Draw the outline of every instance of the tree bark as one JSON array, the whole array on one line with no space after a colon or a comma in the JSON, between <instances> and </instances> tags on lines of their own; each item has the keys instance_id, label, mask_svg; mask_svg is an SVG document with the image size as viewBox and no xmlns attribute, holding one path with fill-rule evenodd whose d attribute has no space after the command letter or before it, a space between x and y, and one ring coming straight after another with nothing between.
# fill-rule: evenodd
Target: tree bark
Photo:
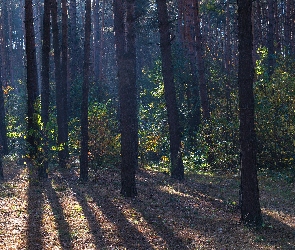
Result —
<instances>
[{"instance_id":1,"label":"tree bark","mask_svg":"<svg viewBox=\"0 0 295 250\"><path fill-rule=\"evenodd\" d=\"M99 52L99 65L98 63L99 71L99 79L100 83L102 82L104 78L103 71L103 66L104 48L104 35L105 17L105 0L103 0L102 5L102 15L100 31L100 38L99 47L100 45Z\"/></svg>"},{"instance_id":2,"label":"tree bark","mask_svg":"<svg viewBox=\"0 0 295 250\"><path fill-rule=\"evenodd\" d=\"M62 37L61 52L62 56L61 73L61 87L59 90L61 93L61 107L59 132L59 136L58 143L60 147L59 154L59 163L62 168L65 168L67 163L68 157L68 99L68 25L67 4L67 0L62 0Z\"/></svg>"},{"instance_id":3,"label":"tree bark","mask_svg":"<svg viewBox=\"0 0 295 250\"><path fill-rule=\"evenodd\" d=\"M70 61L71 81L75 81L80 72L79 64L80 62L81 56L80 58L79 41L77 31L77 1L75 0L70 0L69 11L70 22L69 37L69 43Z\"/></svg>"},{"instance_id":4,"label":"tree bark","mask_svg":"<svg viewBox=\"0 0 295 250\"><path fill-rule=\"evenodd\" d=\"M99 43L100 37L100 31L99 12L99 0L94 0L93 3L93 7L92 7L94 11L93 16L93 35L94 51L93 55L94 59L94 66L93 66L96 84L97 84L98 92L99 95L99 87L100 85L98 81L99 79L99 64L100 46L100 41Z\"/></svg>"},{"instance_id":5,"label":"tree bark","mask_svg":"<svg viewBox=\"0 0 295 250\"><path fill-rule=\"evenodd\" d=\"M157 8L158 18L160 37L160 45L162 61L162 72L164 83L164 88L167 111L169 128L170 144L171 166L171 177L180 180L184 180L184 168L182 158L181 134L181 130L179 122L179 117L177 105L176 92L174 81L173 68L170 34L168 15L166 0L156 0Z\"/></svg>"},{"instance_id":6,"label":"tree bark","mask_svg":"<svg viewBox=\"0 0 295 250\"><path fill-rule=\"evenodd\" d=\"M41 116L43 124L43 140L42 145L44 150L43 154L43 161L39 169L39 174L38 172L40 178L47 178L48 176L47 171L48 167L49 155L48 134L47 127L49 120L49 101L50 91L49 78L50 62L49 58L50 48L50 0L44 0L43 24L42 42L42 67L41 74L42 78L41 91Z\"/></svg>"},{"instance_id":7,"label":"tree bark","mask_svg":"<svg viewBox=\"0 0 295 250\"><path fill-rule=\"evenodd\" d=\"M253 41L251 17L252 5L252 0L238 0L238 18L239 60L238 72L239 94L239 108L240 124L241 170L240 203L241 201L241 220L246 224L257 226L261 226L262 222L262 218L259 200L259 193L257 175L256 152L256 139L254 121L254 95L253 91L254 71L253 59L252 57Z\"/></svg>"},{"instance_id":8,"label":"tree bark","mask_svg":"<svg viewBox=\"0 0 295 250\"><path fill-rule=\"evenodd\" d=\"M25 46L27 62L27 93L28 97L27 102L27 114L28 118L27 131L27 139L29 150L29 154L32 159L36 158L38 145L39 145L38 134L38 124L36 112L38 93L38 80L36 58L35 36L34 27L34 23L33 13L32 0L25 0L25 16L26 44Z\"/></svg>"},{"instance_id":9,"label":"tree bark","mask_svg":"<svg viewBox=\"0 0 295 250\"><path fill-rule=\"evenodd\" d=\"M137 115L138 111L137 90L136 83L136 59L135 36L135 29L134 25L135 19L134 14L135 0L114 0L114 24L116 48L116 54L118 70L119 94L119 105L121 134L121 194L126 197L133 197L137 195L136 183L135 178L135 173L138 166L138 119Z\"/></svg>"},{"instance_id":10,"label":"tree bark","mask_svg":"<svg viewBox=\"0 0 295 250\"><path fill-rule=\"evenodd\" d=\"M81 117L81 146L80 167L80 180L84 181L88 181L88 104L89 88L90 66L90 49L91 27L91 0L85 0L85 29L84 52L84 62L83 71L84 79L82 89Z\"/></svg>"},{"instance_id":11,"label":"tree bark","mask_svg":"<svg viewBox=\"0 0 295 250\"><path fill-rule=\"evenodd\" d=\"M7 138L6 133L7 135L5 120L5 115L4 98L2 84L1 73L1 69L0 71L0 180L3 180L4 178L2 162L2 159L3 155L8 153L8 149Z\"/></svg>"},{"instance_id":12,"label":"tree bark","mask_svg":"<svg viewBox=\"0 0 295 250\"><path fill-rule=\"evenodd\" d=\"M275 23L274 4L274 0L268 0L268 41L267 45L268 49L268 74L269 78L273 73L274 71L275 61L275 48L274 44L275 34Z\"/></svg>"},{"instance_id":13,"label":"tree bark","mask_svg":"<svg viewBox=\"0 0 295 250\"><path fill-rule=\"evenodd\" d=\"M195 0L194 6L195 10L194 16L195 20L196 38L196 44L197 66L199 78L199 82L200 96L202 110L203 118L207 122L210 118L210 113L209 100L207 87L206 82L205 72L204 53L201 30L200 25L199 9L199 5L198 0Z\"/></svg>"},{"instance_id":14,"label":"tree bark","mask_svg":"<svg viewBox=\"0 0 295 250\"><path fill-rule=\"evenodd\" d=\"M2 154L3 155L8 154L8 148L7 133L7 129L5 119L6 121L5 112L5 108L4 97L2 80L1 75L1 68L0 70L0 158ZM0 59L0 66L1 64L1 57Z\"/></svg>"}]
</instances>

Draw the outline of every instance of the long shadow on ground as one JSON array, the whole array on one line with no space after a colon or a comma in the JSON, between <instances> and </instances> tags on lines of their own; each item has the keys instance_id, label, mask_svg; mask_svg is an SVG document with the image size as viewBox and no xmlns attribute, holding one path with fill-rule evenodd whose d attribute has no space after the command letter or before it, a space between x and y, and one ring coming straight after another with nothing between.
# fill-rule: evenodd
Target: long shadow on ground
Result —
<instances>
[{"instance_id":1,"label":"long shadow on ground","mask_svg":"<svg viewBox=\"0 0 295 250\"><path fill-rule=\"evenodd\" d=\"M69 223L67 222L65 218L63 209L59 201L58 195L52 186L52 182L48 181L47 182L46 188L45 190L51 207L53 212L54 217L58 227L58 231L59 241L61 245L62 249L66 249L70 250L74 247L72 247L70 229Z\"/></svg>"},{"instance_id":2,"label":"long shadow on ground","mask_svg":"<svg viewBox=\"0 0 295 250\"><path fill-rule=\"evenodd\" d=\"M38 250L42 249L42 234L41 230L42 222L42 214L43 212L42 207L44 202L43 195L44 189L43 185L38 182L34 173L34 169L29 168L29 184L27 194L28 200L28 204L27 211L28 209L27 242L27 250Z\"/></svg>"}]
</instances>

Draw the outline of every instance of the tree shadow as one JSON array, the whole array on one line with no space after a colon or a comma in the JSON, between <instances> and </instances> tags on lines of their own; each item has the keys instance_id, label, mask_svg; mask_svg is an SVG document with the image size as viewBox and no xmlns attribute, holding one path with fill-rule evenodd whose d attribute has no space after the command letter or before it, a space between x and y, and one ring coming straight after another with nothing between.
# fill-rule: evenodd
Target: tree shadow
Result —
<instances>
[{"instance_id":1,"label":"tree shadow","mask_svg":"<svg viewBox=\"0 0 295 250\"><path fill-rule=\"evenodd\" d=\"M170 219L165 211L172 213L171 217L175 219L174 223L181 224L185 218L186 222L185 227L200 232L200 234L211 240L210 247L214 246L214 242L224 245L230 247L237 242L241 243L238 238L233 238L232 235L236 236L240 233L249 230L252 232L250 239L256 243L266 246L272 246L284 249L295 249L295 232L293 228L270 216L263 215L266 226L258 230L246 229L240 222L240 212L237 204L232 202L233 197L238 198L238 194L227 194L221 190L220 183L215 183L208 180L208 183L192 183L190 180L179 183L173 180L167 175L160 173L149 173L145 171L140 171L139 185L139 195L149 190L150 194L145 193L143 197L150 197L145 200L132 202L135 209L141 212L150 225L154 227L158 234L164 238L169 246L169 249L184 249L189 246L192 247L193 238L184 243L175 238L175 233L169 228L173 228L173 224L164 222ZM172 187L178 192L173 193L163 190L163 186ZM236 183L225 183L223 188L236 186ZM208 209L203 211L202 204L197 203L205 202L204 207ZM153 208L153 206L161 206L161 209ZM253 247L252 243L248 242L248 247ZM161 203L157 199L157 197L162 197ZM151 181L151 178L156 179L156 181ZM194 208L189 206L194 204ZM189 203L191 198L192 204Z\"/></svg>"},{"instance_id":2,"label":"tree shadow","mask_svg":"<svg viewBox=\"0 0 295 250\"><path fill-rule=\"evenodd\" d=\"M263 214L264 226L260 229L255 231L257 241L262 243L266 243L267 245L271 245L277 248L284 249L295 249L295 229L284 223L267 214Z\"/></svg>"},{"instance_id":3,"label":"tree shadow","mask_svg":"<svg viewBox=\"0 0 295 250\"><path fill-rule=\"evenodd\" d=\"M78 179L72 171L72 173L62 172L62 176L68 180L69 186L74 193L76 198L83 210L83 212L88 221L91 232L95 240L95 244L97 249L104 249L114 243L109 241L108 237L103 237L109 233L115 233L113 232L109 232L113 229L102 229L100 224L91 208L89 207L87 199L94 203L99 210L106 219L116 227L116 236L119 242L116 242L116 249L122 247L128 249L154 249L152 245L145 239L144 235L140 232L127 220L125 216L106 195L100 193L100 189L99 185L91 186L96 183L90 182L83 184L79 183ZM101 180L104 186L109 184ZM133 243L136 242L136 245Z\"/></svg>"},{"instance_id":4,"label":"tree shadow","mask_svg":"<svg viewBox=\"0 0 295 250\"><path fill-rule=\"evenodd\" d=\"M43 184L37 181L37 176L34 172L33 166L28 168L29 174L29 182L27 194L28 200L28 205L27 210L28 214L27 227L27 250L37 250L42 249L42 229L41 231L42 223L42 219L44 199L43 196L44 188Z\"/></svg>"},{"instance_id":5,"label":"tree shadow","mask_svg":"<svg viewBox=\"0 0 295 250\"><path fill-rule=\"evenodd\" d=\"M87 194L92 197L93 200L110 222L116 225L117 229L118 237L123 247L127 249L153 249L152 245L147 241L143 234L138 231L126 218L124 214L119 210L109 198L101 196L95 195L91 192ZM132 244L136 241L136 245Z\"/></svg>"},{"instance_id":6,"label":"tree shadow","mask_svg":"<svg viewBox=\"0 0 295 250\"><path fill-rule=\"evenodd\" d=\"M78 178L74 178L74 174L71 179L72 180L68 182L70 188L75 194L75 196L79 204L82 208L83 212L84 215L87 220L90 230L94 240L94 243L96 247L96 249L104 249L108 246L101 229L99 223L94 215L92 210L88 204L88 202L84 192L79 188L79 182ZM69 176L64 173L61 174L66 178L69 178L67 177Z\"/></svg>"},{"instance_id":7,"label":"tree shadow","mask_svg":"<svg viewBox=\"0 0 295 250\"><path fill-rule=\"evenodd\" d=\"M59 198L56 191L55 190L52 185L52 181L48 180L45 187L45 191L49 201L51 208L53 212L53 215L57 224L59 241L61 245L62 249L66 249L70 250L73 249L69 223L67 222L65 218L63 209L59 201Z\"/></svg>"}]
</instances>

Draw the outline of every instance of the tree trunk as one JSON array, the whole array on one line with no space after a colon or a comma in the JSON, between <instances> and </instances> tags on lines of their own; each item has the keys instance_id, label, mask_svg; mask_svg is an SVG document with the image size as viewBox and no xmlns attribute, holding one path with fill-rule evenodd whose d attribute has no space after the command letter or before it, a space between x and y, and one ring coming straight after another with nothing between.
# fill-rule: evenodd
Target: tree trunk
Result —
<instances>
[{"instance_id":1,"label":"tree trunk","mask_svg":"<svg viewBox=\"0 0 295 250\"><path fill-rule=\"evenodd\" d=\"M104 77L103 72L103 66L104 48L104 35L105 17L105 0L103 0L102 5L102 15L100 31L100 38L99 47L100 45L99 52L100 52L99 57L99 65L98 63L99 69L99 79L100 83L102 82Z\"/></svg>"},{"instance_id":2,"label":"tree trunk","mask_svg":"<svg viewBox=\"0 0 295 250\"><path fill-rule=\"evenodd\" d=\"M200 25L199 8L198 0L195 0L194 6L195 10L195 16L194 14L195 19L196 39L196 45L197 65L199 80L200 96L203 118L207 122L210 118L210 110L209 103L208 92L206 84L205 70L204 55L204 51L202 42L202 38Z\"/></svg>"},{"instance_id":3,"label":"tree trunk","mask_svg":"<svg viewBox=\"0 0 295 250\"><path fill-rule=\"evenodd\" d=\"M88 103L89 87L90 65L90 48L91 26L91 0L86 0L85 11L86 9L85 16L85 29L84 52L84 62L83 71L84 79L82 89L82 94L81 115L81 146L80 169L80 180L84 181L88 181Z\"/></svg>"},{"instance_id":4,"label":"tree trunk","mask_svg":"<svg viewBox=\"0 0 295 250\"><path fill-rule=\"evenodd\" d=\"M69 35L69 39L70 65L70 69L71 81L75 81L80 71L79 65L80 61L80 57L79 42L77 31L77 4L76 0L70 0L69 10L70 24Z\"/></svg>"},{"instance_id":5,"label":"tree trunk","mask_svg":"<svg viewBox=\"0 0 295 250\"><path fill-rule=\"evenodd\" d=\"M238 0L238 18L239 58L238 78L239 88L240 139L241 147L241 187L240 191L241 213L241 220L246 224L257 226L261 226L262 222L262 218L259 200L259 193L257 175L256 152L256 139L254 123L254 96L253 91L254 69L253 61L252 57L253 41L251 17L252 5L252 0Z\"/></svg>"},{"instance_id":6,"label":"tree trunk","mask_svg":"<svg viewBox=\"0 0 295 250\"><path fill-rule=\"evenodd\" d=\"M1 75L1 69L0 72L0 158L2 153L2 155L8 154L8 148L7 133L7 129L5 120L5 108L4 97L2 80ZM0 66L1 64L1 59L0 61Z\"/></svg>"},{"instance_id":7,"label":"tree trunk","mask_svg":"<svg viewBox=\"0 0 295 250\"><path fill-rule=\"evenodd\" d=\"M119 95L119 105L121 132L121 194L126 197L133 197L137 195L137 192L135 178L135 173L138 166L138 119L137 115L138 109L137 95L136 78L136 60L135 37L135 30L134 23L135 19L134 14L135 0L114 0L114 24L116 48L116 54L118 69Z\"/></svg>"},{"instance_id":8,"label":"tree trunk","mask_svg":"<svg viewBox=\"0 0 295 250\"><path fill-rule=\"evenodd\" d=\"M61 107L59 132L59 136L58 143L60 147L59 154L59 163L62 168L65 168L67 163L68 157L68 100L68 44L68 27L67 4L67 0L62 0L62 39L61 52L62 56L61 75L61 89L59 90L62 94L61 99Z\"/></svg>"},{"instance_id":9,"label":"tree trunk","mask_svg":"<svg viewBox=\"0 0 295 250\"><path fill-rule=\"evenodd\" d=\"M93 35L94 51L93 55L94 59L94 63L93 70L94 68L95 81L97 84L98 92L98 96L100 91L99 87L100 85L98 79L99 81L99 65L100 45L100 41L99 43L100 37L100 32L99 13L99 0L94 0L93 3L93 7L92 7L94 11L93 16Z\"/></svg>"},{"instance_id":10,"label":"tree trunk","mask_svg":"<svg viewBox=\"0 0 295 250\"><path fill-rule=\"evenodd\" d=\"M162 72L164 83L164 88L167 111L169 128L170 142L171 168L171 177L180 180L184 179L184 168L182 158L181 133L178 110L177 106L176 93L174 82L173 68L171 46L168 15L166 0L156 0L157 7L160 37L160 45L162 61Z\"/></svg>"},{"instance_id":11,"label":"tree trunk","mask_svg":"<svg viewBox=\"0 0 295 250\"><path fill-rule=\"evenodd\" d=\"M285 9L286 13L284 21L284 48L286 55L290 55L291 51L291 22L292 18L291 7L291 0L286 0L286 5ZM293 18L294 20L294 17Z\"/></svg>"},{"instance_id":12,"label":"tree trunk","mask_svg":"<svg viewBox=\"0 0 295 250\"><path fill-rule=\"evenodd\" d=\"M27 104L27 114L28 118L27 131L27 139L29 150L29 154L31 159L35 159L37 154L37 149L39 144L38 137L38 124L36 112L37 107L38 89L38 78L37 74L36 53L35 40L34 23L32 0L25 0L25 19L26 41L26 46L25 44L27 63L27 93L28 97Z\"/></svg>"},{"instance_id":13,"label":"tree trunk","mask_svg":"<svg viewBox=\"0 0 295 250\"><path fill-rule=\"evenodd\" d=\"M268 45L267 43L268 49L268 74L269 78L273 73L274 71L275 61L275 49L274 45L275 31L275 23L274 4L274 0L268 0Z\"/></svg>"},{"instance_id":14,"label":"tree trunk","mask_svg":"<svg viewBox=\"0 0 295 250\"><path fill-rule=\"evenodd\" d=\"M48 178L47 169L48 169L49 153L48 136L47 125L49 121L49 101L50 91L49 78L50 62L49 58L50 48L50 0L44 0L43 26L42 41L43 41L42 46L42 69L41 74L42 78L41 91L41 116L43 124L43 140L42 145L44 150L43 161L39 169L39 178Z\"/></svg>"},{"instance_id":15,"label":"tree trunk","mask_svg":"<svg viewBox=\"0 0 295 250\"><path fill-rule=\"evenodd\" d=\"M8 153L7 137L6 134L7 134L5 121L5 117L4 98L2 85L1 72L0 70L0 180L3 180L4 178L2 162L2 159L3 155Z\"/></svg>"}]
</instances>

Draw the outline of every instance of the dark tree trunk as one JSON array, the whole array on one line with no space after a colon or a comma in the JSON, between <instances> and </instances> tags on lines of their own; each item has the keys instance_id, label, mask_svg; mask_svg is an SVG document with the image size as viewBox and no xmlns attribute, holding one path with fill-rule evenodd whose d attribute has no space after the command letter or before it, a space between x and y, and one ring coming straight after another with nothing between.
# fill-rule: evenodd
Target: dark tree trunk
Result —
<instances>
[{"instance_id":1,"label":"dark tree trunk","mask_svg":"<svg viewBox=\"0 0 295 250\"><path fill-rule=\"evenodd\" d=\"M116 54L118 69L120 116L121 136L121 194L126 197L133 197L137 195L136 183L135 178L135 173L138 166L138 122L137 111L138 107L137 98L136 75L136 54L135 43L134 10L135 0L114 0L114 24L116 48Z\"/></svg>"},{"instance_id":2,"label":"dark tree trunk","mask_svg":"<svg viewBox=\"0 0 295 250\"><path fill-rule=\"evenodd\" d=\"M100 84L99 83L99 64L100 46L100 41L99 43L100 37L100 31L99 12L99 0L94 0L93 3L93 11L94 9L93 18L93 40L94 44L93 48L94 52L93 51L94 61L93 59L94 63L93 69L94 69L95 80L97 84L98 92L98 96L100 91L99 88Z\"/></svg>"},{"instance_id":3,"label":"dark tree trunk","mask_svg":"<svg viewBox=\"0 0 295 250\"><path fill-rule=\"evenodd\" d=\"M286 5L285 9L286 13L284 21L284 39L285 53L288 55L290 55L291 49L291 36L292 38L291 31L292 14L291 11L291 0L286 0ZM293 19L294 21L294 16Z\"/></svg>"},{"instance_id":4,"label":"dark tree trunk","mask_svg":"<svg viewBox=\"0 0 295 250\"><path fill-rule=\"evenodd\" d=\"M81 116L81 147L80 168L80 181L88 181L88 103L89 87L90 65L90 48L91 26L91 0L86 0L85 13L85 29L84 52L84 64L83 71L84 79L82 89L82 93Z\"/></svg>"},{"instance_id":5,"label":"dark tree trunk","mask_svg":"<svg viewBox=\"0 0 295 250\"><path fill-rule=\"evenodd\" d=\"M99 52L99 65L98 63L99 69L99 79L100 83L102 82L104 78L103 71L103 66L104 48L104 35L105 17L105 0L103 0L102 5L102 15L100 31L100 40L99 47L100 45Z\"/></svg>"},{"instance_id":6,"label":"dark tree trunk","mask_svg":"<svg viewBox=\"0 0 295 250\"><path fill-rule=\"evenodd\" d=\"M183 19L184 27L183 30L183 37L182 42L184 43L187 54L188 53L190 72L192 76L192 80L187 84L187 104L189 113L188 116L188 141L191 146L196 144L195 136L201 123L201 114L199 85L199 81L197 73L196 60L196 50L195 41L196 33L194 19L194 9L193 0L183 0L178 2L180 7Z\"/></svg>"},{"instance_id":7,"label":"dark tree trunk","mask_svg":"<svg viewBox=\"0 0 295 250\"><path fill-rule=\"evenodd\" d=\"M43 141L42 145L44 149L43 161L39 169L39 178L47 178L48 176L47 171L48 167L49 153L48 136L47 125L49 121L49 101L50 91L49 78L50 62L49 58L50 48L50 0L44 0L43 26L42 41L43 41L42 46L42 69L41 74L42 78L41 93L41 114L43 125Z\"/></svg>"},{"instance_id":8,"label":"dark tree trunk","mask_svg":"<svg viewBox=\"0 0 295 250\"><path fill-rule=\"evenodd\" d=\"M2 156L0 151L0 181L4 179L3 167L2 160Z\"/></svg>"},{"instance_id":9,"label":"dark tree trunk","mask_svg":"<svg viewBox=\"0 0 295 250\"><path fill-rule=\"evenodd\" d=\"M179 117L177 105L175 85L174 84L172 57L171 49L170 32L167 7L166 0L156 0L157 7L160 37L160 43L162 62L162 73L164 81L165 96L167 111L169 128L170 142L171 168L171 177L180 180L184 179L184 168L182 158L181 135L181 131L179 121Z\"/></svg>"},{"instance_id":10,"label":"dark tree trunk","mask_svg":"<svg viewBox=\"0 0 295 250\"><path fill-rule=\"evenodd\" d=\"M273 74L275 65L275 48L274 44L275 34L275 21L274 0L268 0L268 39L267 43L268 49L268 75L270 76Z\"/></svg>"},{"instance_id":11,"label":"dark tree trunk","mask_svg":"<svg viewBox=\"0 0 295 250\"><path fill-rule=\"evenodd\" d=\"M2 155L8 154L8 148L7 133L7 129L5 120L5 112L4 97L2 81L1 76L1 69L0 72L0 158L2 153ZM1 64L1 59L0 61L0 66Z\"/></svg>"},{"instance_id":12,"label":"dark tree trunk","mask_svg":"<svg viewBox=\"0 0 295 250\"><path fill-rule=\"evenodd\" d=\"M69 37L69 42L70 62L71 80L73 81L76 79L80 72L79 64L80 62L80 56L79 41L77 31L77 1L75 0L70 0L69 11L70 22Z\"/></svg>"},{"instance_id":13,"label":"dark tree trunk","mask_svg":"<svg viewBox=\"0 0 295 250\"><path fill-rule=\"evenodd\" d=\"M239 60L238 79L239 87L240 131L241 155L241 187L240 191L241 213L241 220L246 224L257 226L261 226L262 222L262 218L259 200L259 193L257 175L256 152L256 139L254 123L254 96L253 92L254 68L252 56L253 41L251 17L252 5L252 0L238 0L238 27L239 49Z\"/></svg>"},{"instance_id":14,"label":"dark tree trunk","mask_svg":"<svg viewBox=\"0 0 295 250\"><path fill-rule=\"evenodd\" d=\"M38 137L38 123L36 113L38 93L38 78L37 74L36 53L35 40L34 23L32 0L25 0L25 19L26 41L26 46L25 44L27 63L27 93L28 97L27 104L27 114L28 118L27 133L27 139L29 150L29 154L32 159L36 158L37 150L39 144Z\"/></svg>"},{"instance_id":15,"label":"dark tree trunk","mask_svg":"<svg viewBox=\"0 0 295 250\"><path fill-rule=\"evenodd\" d=\"M62 89L61 76L61 63L60 56L59 35L58 20L57 1L55 0L51 0L51 6L52 26L53 40L54 58L55 72L56 94L57 119L58 131L58 147L63 146L61 145L62 119L62 94L61 87Z\"/></svg>"},{"instance_id":16,"label":"dark tree trunk","mask_svg":"<svg viewBox=\"0 0 295 250\"><path fill-rule=\"evenodd\" d=\"M2 86L1 71L0 72L0 180L3 180L4 178L2 162L2 159L3 155L8 153L8 148L6 132L7 133L6 129L5 118L5 117L4 98Z\"/></svg>"},{"instance_id":17,"label":"dark tree trunk","mask_svg":"<svg viewBox=\"0 0 295 250\"><path fill-rule=\"evenodd\" d=\"M3 154L2 143L1 145L2 140L2 136L0 133L0 181L4 179L3 167L2 162Z\"/></svg>"},{"instance_id":18,"label":"dark tree trunk","mask_svg":"<svg viewBox=\"0 0 295 250\"><path fill-rule=\"evenodd\" d=\"M203 118L204 120L208 121L210 118L210 110L209 103L208 92L206 84L205 69L204 56L204 52L200 25L199 8L198 0L196 0L194 4L195 12L195 16L194 14L195 19L196 39L196 45L197 63L197 67L199 78L200 97L202 110Z\"/></svg>"},{"instance_id":19,"label":"dark tree trunk","mask_svg":"<svg viewBox=\"0 0 295 250\"><path fill-rule=\"evenodd\" d=\"M68 27L67 4L67 0L62 0L62 39L61 52L62 56L61 73L61 87L59 90L61 93L60 99L61 104L60 111L60 117L59 121L60 121L58 129L59 130L58 135L58 143L60 147L59 154L59 161L60 167L65 168L67 163L68 157L68 100L68 43Z\"/></svg>"}]
</instances>

